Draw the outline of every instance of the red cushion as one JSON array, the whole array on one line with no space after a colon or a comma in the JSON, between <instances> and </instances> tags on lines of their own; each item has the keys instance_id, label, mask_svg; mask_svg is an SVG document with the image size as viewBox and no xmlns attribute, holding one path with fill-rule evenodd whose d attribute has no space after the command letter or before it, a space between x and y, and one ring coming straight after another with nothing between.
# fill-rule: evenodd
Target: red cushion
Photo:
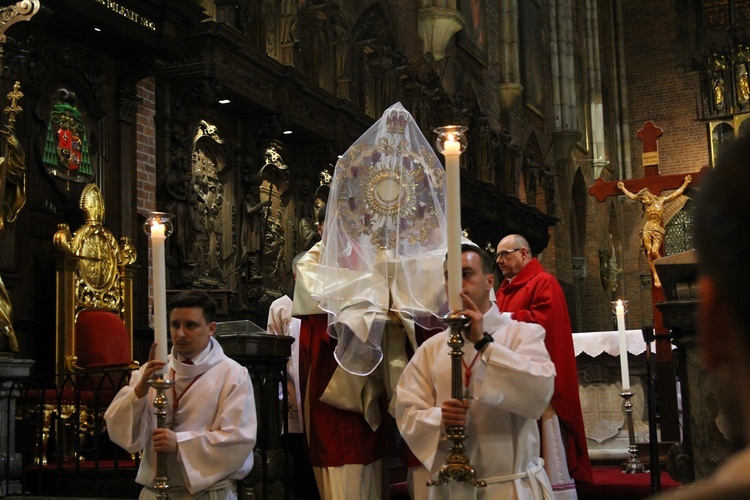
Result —
<instances>
[{"instance_id":1,"label":"red cushion","mask_svg":"<svg viewBox=\"0 0 750 500\"><path fill-rule=\"evenodd\" d=\"M124 323L120 317L112 312L99 310L86 310L79 313L76 320L75 353L78 358L78 365L85 368L91 365L104 365L125 364L131 361L130 342L127 330Z\"/></svg>"}]
</instances>

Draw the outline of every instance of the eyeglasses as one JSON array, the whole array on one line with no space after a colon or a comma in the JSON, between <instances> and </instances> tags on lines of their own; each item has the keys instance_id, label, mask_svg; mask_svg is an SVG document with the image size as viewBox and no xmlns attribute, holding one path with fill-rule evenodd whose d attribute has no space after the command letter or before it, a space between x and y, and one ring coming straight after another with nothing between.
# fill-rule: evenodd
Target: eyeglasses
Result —
<instances>
[{"instance_id":1,"label":"eyeglasses","mask_svg":"<svg viewBox=\"0 0 750 500\"><path fill-rule=\"evenodd\" d=\"M497 254L498 259L505 259L508 255L517 251L522 250L521 246L520 248L511 249L513 250L502 251Z\"/></svg>"}]
</instances>

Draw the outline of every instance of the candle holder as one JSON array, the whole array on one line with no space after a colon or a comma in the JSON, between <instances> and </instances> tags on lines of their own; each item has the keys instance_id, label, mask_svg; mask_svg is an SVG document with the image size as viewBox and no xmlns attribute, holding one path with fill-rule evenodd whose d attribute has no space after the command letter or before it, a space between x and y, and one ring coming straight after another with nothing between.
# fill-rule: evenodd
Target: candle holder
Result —
<instances>
[{"instance_id":1,"label":"candle holder","mask_svg":"<svg viewBox=\"0 0 750 500\"><path fill-rule=\"evenodd\" d=\"M172 234L174 227L173 221L174 215L169 213L153 211L149 213L143 225L144 232L150 237L156 236L152 232L153 227L160 224L164 226L164 237L166 238Z\"/></svg>"},{"instance_id":2,"label":"candle holder","mask_svg":"<svg viewBox=\"0 0 750 500\"><path fill-rule=\"evenodd\" d=\"M486 487L487 483L476 478L476 473L464 451L463 442L466 438L464 426L450 426L447 430L447 436L453 443L444 463L438 473L438 478L427 482L427 486L437 486L451 480L468 483L477 487ZM462 348L464 341L461 332L461 328L466 326L470 322L466 316L450 313L441 319L450 326L448 345L451 349L450 353L451 359L451 398L463 400L462 389L463 375L461 362L463 354Z\"/></svg>"},{"instance_id":3,"label":"candle holder","mask_svg":"<svg viewBox=\"0 0 750 500\"><path fill-rule=\"evenodd\" d=\"M634 394L631 390L627 389L620 394L624 401L623 405L626 413L629 438L629 458L621 464L621 472L629 474L646 473L650 472L645 467L638 457L636 444L635 440L633 418L632 417L633 407L631 399Z\"/></svg>"},{"instance_id":4,"label":"candle holder","mask_svg":"<svg viewBox=\"0 0 750 500\"><path fill-rule=\"evenodd\" d=\"M436 144L437 152L441 154L451 154L450 145L447 152L445 144L448 141L457 142L459 146L458 150L454 152L459 154L465 151L467 146L467 140L465 133L468 129L467 127L458 125L450 125L434 128L433 130L437 135Z\"/></svg>"},{"instance_id":5,"label":"candle holder","mask_svg":"<svg viewBox=\"0 0 750 500\"><path fill-rule=\"evenodd\" d=\"M629 311L628 300L620 299L611 301L612 307L612 312L615 316L615 326L619 331L620 327L618 322L621 318L618 317L618 306L622 306L622 312L623 316L622 321L624 322L624 314L627 314ZM622 327L624 331L624 323L623 323Z\"/></svg>"},{"instance_id":6,"label":"candle holder","mask_svg":"<svg viewBox=\"0 0 750 500\"><path fill-rule=\"evenodd\" d=\"M154 400L155 414L157 418L157 428L166 428L167 409L168 403L165 391L174 386L175 381L165 379L162 374L158 374L158 378L152 378L148 382L156 391L156 395ZM153 489L157 491L157 500L170 500L168 492L169 487L169 479L167 475L166 454L162 452L157 452L157 467L156 476L153 485Z\"/></svg>"}]
</instances>

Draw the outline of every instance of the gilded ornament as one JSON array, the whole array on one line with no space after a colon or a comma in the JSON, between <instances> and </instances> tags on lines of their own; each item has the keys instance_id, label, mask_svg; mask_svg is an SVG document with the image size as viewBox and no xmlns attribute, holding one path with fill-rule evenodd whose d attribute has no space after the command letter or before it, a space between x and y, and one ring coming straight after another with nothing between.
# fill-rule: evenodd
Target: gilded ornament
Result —
<instances>
[{"instance_id":1,"label":"gilded ornament","mask_svg":"<svg viewBox=\"0 0 750 500\"><path fill-rule=\"evenodd\" d=\"M426 155L410 150L406 141L393 142L382 136L374 145L352 148L340 161L338 167L346 170L351 181L346 189L339 191L338 206L344 208L341 214L343 223L349 228L350 234L358 237L367 235L374 246L384 249L392 248L398 238L405 239L411 244L416 244L438 226L438 220L435 211L424 207L432 207L432 201L424 198L432 194L425 188L429 183ZM437 186L442 186L442 179L432 179Z\"/></svg>"},{"instance_id":2,"label":"gilded ornament","mask_svg":"<svg viewBox=\"0 0 750 500\"><path fill-rule=\"evenodd\" d=\"M77 299L83 308L104 309L121 311L123 307L123 285L118 268L134 263L137 256L135 248L129 238L123 237L119 242L109 230L103 226L104 214L104 201L100 191L96 184L88 184L83 189L80 200L80 206L85 216L85 223L73 236L67 224L60 224L53 238L54 246L61 252L78 257L75 290Z\"/></svg>"},{"instance_id":3,"label":"gilded ornament","mask_svg":"<svg viewBox=\"0 0 750 500\"><path fill-rule=\"evenodd\" d=\"M25 154L15 134L15 115L23 110L17 103L24 96L20 91L20 82L15 82L13 89L8 95L11 104L4 110L8 117L4 130L0 130L6 141L5 152L4 156L0 158L0 238L10 232L17 218L19 213L26 203L26 177ZM5 341L3 337L7 337L7 344L12 352L18 352L19 347L13 326L13 315L9 295L0 277L0 348L4 347Z\"/></svg>"}]
</instances>

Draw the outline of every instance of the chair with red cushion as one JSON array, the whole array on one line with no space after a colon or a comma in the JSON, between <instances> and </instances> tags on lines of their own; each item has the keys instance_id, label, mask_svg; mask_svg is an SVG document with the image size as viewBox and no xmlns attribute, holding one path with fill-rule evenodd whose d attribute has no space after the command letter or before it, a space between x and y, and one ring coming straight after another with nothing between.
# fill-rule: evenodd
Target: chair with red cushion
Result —
<instances>
[{"instance_id":1,"label":"chair with red cushion","mask_svg":"<svg viewBox=\"0 0 750 500\"><path fill-rule=\"evenodd\" d=\"M83 430L92 435L100 434L104 427L102 415L119 388L126 383L131 371L139 367L133 359L132 322L132 298L133 264L136 258L135 248L127 237L118 241L104 225L104 201L96 184L89 184L83 188L79 204L85 215L85 223L72 235L67 224L60 224L53 238L55 247L61 252L56 261L56 352L55 375L57 388L44 390L45 420L64 418L56 409L64 406L70 410L64 417L75 439L66 438L71 442L81 442ZM80 458L77 447L66 455ZM49 429L54 423L46 422L45 428ZM60 431L57 437L58 442L63 437ZM46 450L40 450L43 456Z\"/></svg>"},{"instance_id":2,"label":"chair with red cushion","mask_svg":"<svg viewBox=\"0 0 750 500\"><path fill-rule=\"evenodd\" d=\"M118 242L109 230L103 226L104 206L102 195L95 184L89 184L82 191L80 205L85 214L85 224L72 235L67 224L60 224L53 238L55 246L61 253L57 260L56 373L61 374L67 370L78 373L115 367L126 369L133 366L132 355L132 296L133 264L136 258L135 248L127 237Z\"/></svg>"}]
</instances>

